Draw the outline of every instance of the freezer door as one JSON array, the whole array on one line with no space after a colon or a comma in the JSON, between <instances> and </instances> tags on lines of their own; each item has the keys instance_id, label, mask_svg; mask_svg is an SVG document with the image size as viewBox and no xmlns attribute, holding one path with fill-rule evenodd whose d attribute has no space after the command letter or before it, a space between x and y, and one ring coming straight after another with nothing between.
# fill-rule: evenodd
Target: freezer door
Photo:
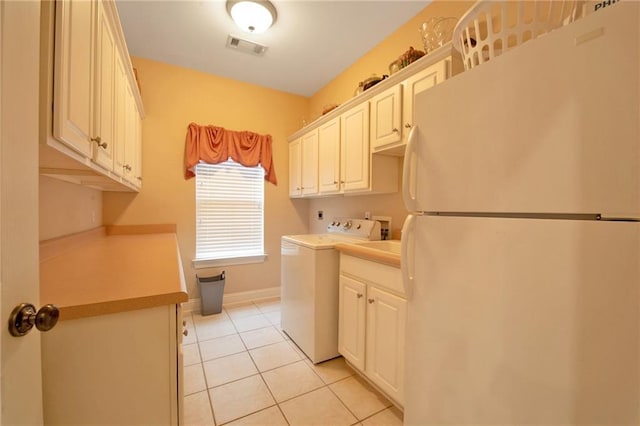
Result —
<instances>
[{"instance_id":1,"label":"freezer door","mask_svg":"<svg viewBox=\"0 0 640 426\"><path fill-rule=\"evenodd\" d=\"M405 425L575 425L580 424L639 425L639 369L640 223L551 220L474 218L417 216L413 229L414 253L412 295L408 307Z\"/></svg>"},{"instance_id":2,"label":"freezer door","mask_svg":"<svg viewBox=\"0 0 640 426\"><path fill-rule=\"evenodd\" d=\"M601 213L612 216L640 216L640 127L639 2L619 2L570 25L531 41L416 96L416 121L418 129L405 154L405 199L409 211L583 213Z\"/></svg>"}]
</instances>

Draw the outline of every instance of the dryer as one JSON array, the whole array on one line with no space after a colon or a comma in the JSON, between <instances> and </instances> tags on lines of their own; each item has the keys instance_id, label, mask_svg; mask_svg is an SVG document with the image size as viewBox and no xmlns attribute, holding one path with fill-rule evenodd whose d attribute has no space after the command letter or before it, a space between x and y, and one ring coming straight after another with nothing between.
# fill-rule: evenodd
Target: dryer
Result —
<instances>
[{"instance_id":1,"label":"dryer","mask_svg":"<svg viewBox=\"0 0 640 426\"><path fill-rule=\"evenodd\" d=\"M332 221L327 228L327 233L282 236L281 241L281 328L314 364L339 356L338 349L339 253L335 248L335 244L343 242L356 242L381 239L380 222L361 219L338 218Z\"/></svg>"}]
</instances>

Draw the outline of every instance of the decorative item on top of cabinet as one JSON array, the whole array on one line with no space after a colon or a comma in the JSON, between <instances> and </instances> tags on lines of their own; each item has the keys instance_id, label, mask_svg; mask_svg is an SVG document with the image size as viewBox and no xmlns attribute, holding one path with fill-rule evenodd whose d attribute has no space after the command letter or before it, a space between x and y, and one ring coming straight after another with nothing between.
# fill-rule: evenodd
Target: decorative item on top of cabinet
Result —
<instances>
[{"instance_id":1,"label":"decorative item on top of cabinet","mask_svg":"<svg viewBox=\"0 0 640 426\"><path fill-rule=\"evenodd\" d=\"M45 53L41 68L42 83L40 95L41 125L40 173L44 175L103 190L120 191L139 191L142 178L139 167L141 134L139 121L143 115L142 103L114 2L105 0L59 0L54 2L43 2L41 8L41 42ZM131 170L118 165L118 160L127 149L134 153L127 162ZM130 114L130 119L139 123L128 125L122 121ZM125 86L130 93L129 98L122 98ZM121 126L133 128L124 132Z\"/></svg>"}]
</instances>

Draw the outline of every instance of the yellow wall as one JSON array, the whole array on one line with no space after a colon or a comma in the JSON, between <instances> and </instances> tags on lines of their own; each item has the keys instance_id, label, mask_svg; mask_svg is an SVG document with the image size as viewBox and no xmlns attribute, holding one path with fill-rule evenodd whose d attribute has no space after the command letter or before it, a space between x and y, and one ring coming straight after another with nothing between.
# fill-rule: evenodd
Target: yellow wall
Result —
<instances>
[{"instance_id":1,"label":"yellow wall","mask_svg":"<svg viewBox=\"0 0 640 426\"><path fill-rule=\"evenodd\" d=\"M280 286L280 254L279 243L281 235L325 231L328 219L339 216L362 217L367 210L374 215L391 216L395 239L406 215L400 194L336 197L307 200L290 200L287 193L288 173L288 147L286 138L300 128L300 116L316 118L325 104L344 102L351 97L358 83L373 73L383 74L388 72L388 65L411 46L422 49L418 25L431 16L461 16L473 2L436 0L379 45L361 58L329 84L309 99L182 68L138 58L132 59L141 80L146 116L143 122L143 190L138 194L104 192L101 201L99 192L42 177L40 184L40 239L47 239L104 224L176 223L190 297L199 297L194 282L195 271L191 264L195 245L194 180L183 180L184 137L188 123L212 124L235 130L249 130L273 135L275 164L280 186L265 184L265 247L269 256L266 263L223 268L227 271L227 292L238 292ZM325 219L321 221L316 219L316 210L323 210ZM218 273L219 269L197 271L203 275Z\"/></svg>"},{"instance_id":2,"label":"yellow wall","mask_svg":"<svg viewBox=\"0 0 640 426\"><path fill-rule=\"evenodd\" d=\"M137 68L146 115L142 127L143 151L143 186L140 194L104 193L104 224L138 224L171 223L177 224L179 242L190 298L198 297L192 260L195 254L195 206L194 179L184 180L183 175L184 142L188 123L193 122L204 125L211 124L234 130L248 130L258 133L272 135L275 168L279 182L278 187L265 182L265 249L268 255L267 261L263 263L196 271L201 275L210 275L224 268L227 273L225 293L238 292L280 286L280 236L284 234L304 233L307 229L308 206L304 200L289 200L288 195L288 151L287 136L299 128L300 111L306 111L309 100L305 98L188 69L134 57L133 64Z\"/></svg>"}]
</instances>

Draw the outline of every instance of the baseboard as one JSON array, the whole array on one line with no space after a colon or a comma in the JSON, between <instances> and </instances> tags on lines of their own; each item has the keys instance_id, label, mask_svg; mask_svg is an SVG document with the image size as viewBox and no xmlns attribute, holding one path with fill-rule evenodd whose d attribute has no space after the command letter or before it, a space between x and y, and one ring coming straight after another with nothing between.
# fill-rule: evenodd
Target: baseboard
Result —
<instances>
[{"instance_id":1,"label":"baseboard","mask_svg":"<svg viewBox=\"0 0 640 426\"><path fill-rule=\"evenodd\" d=\"M245 302L268 298L279 297L280 295L280 287L271 287L269 288L242 292L226 293L223 296L223 306L228 305ZM201 304L200 297L196 299L191 299L187 302L182 303L182 308L183 312L200 312L201 308Z\"/></svg>"}]
</instances>

